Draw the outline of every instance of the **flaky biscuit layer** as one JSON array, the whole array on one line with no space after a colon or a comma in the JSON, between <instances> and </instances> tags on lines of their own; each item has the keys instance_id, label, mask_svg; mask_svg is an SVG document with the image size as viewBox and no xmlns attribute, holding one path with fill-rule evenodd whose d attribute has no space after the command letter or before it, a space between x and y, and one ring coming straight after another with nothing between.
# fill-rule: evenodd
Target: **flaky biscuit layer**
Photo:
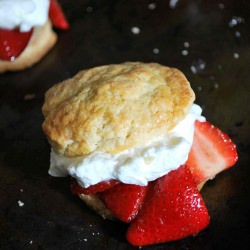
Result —
<instances>
[{"instance_id":1,"label":"flaky biscuit layer","mask_svg":"<svg viewBox=\"0 0 250 250\"><path fill-rule=\"evenodd\" d=\"M45 95L45 102L42 109L45 119L43 125L43 129L54 149L58 153L66 156L73 157L100 151L115 154L132 147L141 147L156 138L166 135L180 120L184 118L193 102L195 97L189 83L183 74L178 70L153 63L127 62L122 64L116 64L97 67L79 72L76 76L52 87Z\"/></svg>"}]
</instances>

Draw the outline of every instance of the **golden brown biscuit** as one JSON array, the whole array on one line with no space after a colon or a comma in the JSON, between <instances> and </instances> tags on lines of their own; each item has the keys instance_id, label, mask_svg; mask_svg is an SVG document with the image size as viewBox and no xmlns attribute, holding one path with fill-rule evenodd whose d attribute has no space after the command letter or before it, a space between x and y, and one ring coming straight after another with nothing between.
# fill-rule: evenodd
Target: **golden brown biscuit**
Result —
<instances>
[{"instance_id":1,"label":"golden brown biscuit","mask_svg":"<svg viewBox=\"0 0 250 250\"><path fill-rule=\"evenodd\" d=\"M111 212L105 205L97 195L93 194L86 195L82 194L78 194L79 198L90 208L92 209L104 219L107 219L116 220L114 216Z\"/></svg>"},{"instance_id":2,"label":"golden brown biscuit","mask_svg":"<svg viewBox=\"0 0 250 250\"><path fill-rule=\"evenodd\" d=\"M50 21L46 21L48 22L43 26L39 27L35 27L33 33L29 42L25 49L18 58L14 61L6 61L0 60L0 73L7 71L15 71L22 70L31 66L38 62L53 46L56 43L57 37L56 33L52 30L52 27Z\"/></svg>"},{"instance_id":3,"label":"golden brown biscuit","mask_svg":"<svg viewBox=\"0 0 250 250\"><path fill-rule=\"evenodd\" d=\"M42 109L45 119L43 125L43 129L54 149L58 153L66 156L73 157L91 153L95 151L100 151L114 154L133 147L139 147L143 146L155 138L166 135L186 114L191 106L195 97L189 83L183 74L179 70L152 63L127 62L122 64L102 66L79 72L76 76L52 87L45 95L45 102Z\"/></svg>"}]
</instances>

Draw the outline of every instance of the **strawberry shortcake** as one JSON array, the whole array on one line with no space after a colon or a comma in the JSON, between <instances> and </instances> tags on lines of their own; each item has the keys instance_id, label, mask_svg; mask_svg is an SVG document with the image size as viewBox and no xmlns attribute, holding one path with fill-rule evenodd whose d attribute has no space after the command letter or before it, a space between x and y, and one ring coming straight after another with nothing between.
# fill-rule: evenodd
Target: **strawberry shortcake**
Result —
<instances>
[{"instance_id":1,"label":"strawberry shortcake","mask_svg":"<svg viewBox=\"0 0 250 250\"><path fill-rule=\"evenodd\" d=\"M41 60L41 58L55 45L57 38L57 34L53 31L52 26L61 29L68 29L69 25L57 0L27 0L23 1L17 0L0 0L0 72L22 70L31 66Z\"/></svg>"},{"instance_id":2,"label":"strawberry shortcake","mask_svg":"<svg viewBox=\"0 0 250 250\"><path fill-rule=\"evenodd\" d=\"M186 78L179 70L154 63L128 62L120 64L101 66L79 72L76 76L54 86L46 92L44 104L42 110L45 118L43 129L52 147L49 174L57 177L70 175L72 179L71 190L104 218L117 219L129 224L126 236L129 243L136 246L141 246L167 242L181 239L188 236L197 234L208 226L210 219L205 203L199 191L206 181L215 177L219 172L232 166L236 163L238 157L235 145L227 135L209 122L201 115L202 111L201 107L194 103L195 95Z\"/></svg>"}]
</instances>

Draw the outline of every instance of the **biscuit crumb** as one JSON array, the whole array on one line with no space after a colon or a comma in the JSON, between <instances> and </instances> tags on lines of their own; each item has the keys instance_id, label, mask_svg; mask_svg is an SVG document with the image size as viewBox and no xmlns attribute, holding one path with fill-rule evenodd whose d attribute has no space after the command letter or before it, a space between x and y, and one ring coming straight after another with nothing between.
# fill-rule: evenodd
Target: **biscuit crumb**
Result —
<instances>
[{"instance_id":1,"label":"biscuit crumb","mask_svg":"<svg viewBox=\"0 0 250 250\"><path fill-rule=\"evenodd\" d=\"M170 0L169 3L170 8L174 9L177 5L178 1L179 0Z\"/></svg>"},{"instance_id":2,"label":"biscuit crumb","mask_svg":"<svg viewBox=\"0 0 250 250\"><path fill-rule=\"evenodd\" d=\"M196 74L204 70L206 66L206 62L201 59L198 60L192 64L190 68L193 74Z\"/></svg>"},{"instance_id":3,"label":"biscuit crumb","mask_svg":"<svg viewBox=\"0 0 250 250\"><path fill-rule=\"evenodd\" d=\"M153 3L148 4L148 9L150 10L154 10L156 7L156 3L153 2Z\"/></svg>"},{"instance_id":4,"label":"biscuit crumb","mask_svg":"<svg viewBox=\"0 0 250 250\"><path fill-rule=\"evenodd\" d=\"M238 37L236 38L241 37L241 33L239 31L235 31L235 37Z\"/></svg>"},{"instance_id":5,"label":"biscuit crumb","mask_svg":"<svg viewBox=\"0 0 250 250\"><path fill-rule=\"evenodd\" d=\"M219 3L219 6L218 4L219 9L224 9L225 7L223 3Z\"/></svg>"},{"instance_id":6,"label":"biscuit crumb","mask_svg":"<svg viewBox=\"0 0 250 250\"><path fill-rule=\"evenodd\" d=\"M202 90L202 86L198 86L197 89L200 93Z\"/></svg>"},{"instance_id":7,"label":"biscuit crumb","mask_svg":"<svg viewBox=\"0 0 250 250\"><path fill-rule=\"evenodd\" d=\"M86 8L86 12L90 13L93 12L93 7L92 6L89 6Z\"/></svg>"},{"instance_id":8,"label":"biscuit crumb","mask_svg":"<svg viewBox=\"0 0 250 250\"><path fill-rule=\"evenodd\" d=\"M140 28L136 26L135 26L131 28L131 32L134 34L136 34L136 35L140 33Z\"/></svg>"},{"instance_id":9,"label":"biscuit crumb","mask_svg":"<svg viewBox=\"0 0 250 250\"><path fill-rule=\"evenodd\" d=\"M184 56L187 56L188 54L188 50L182 50L181 54Z\"/></svg>"},{"instance_id":10,"label":"biscuit crumb","mask_svg":"<svg viewBox=\"0 0 250 250\"><path fill-rule=\"evenodd\" d=\"M18 204L20 207L24 206L24 203L22 201L18 200Z\"/></svg>"},{"instance_id":11,"label":"biscuit crumb","mask_svg":"<svg viewBox=\"0 0 250 250\"><path fill-rule=\"evenodd\" d=\"M233 28L234 27L245 22L244 18L237 16L233 16L229 23L229 27Z\"/></svg>"},{"instance_id":12,"label":"biscuit crumb","mask_svg":"<svg viewBox=\"0 0 250 250\"><path fill-rule=\"evenodd\" d=\"M239 54L238 53L234 53L233 56L236 60L237 59L239 58Z\"/></svg>"},{"instance_id":13,"label":"biscuit crumb","mask_svg":"<svg viewBox=\"0 0 250 250\"><path fill-rule=\"evenodd\" d=\"M154 54L159 54L160 50L158 48L154 48L153 51Z\"/></svg>"},{"instance_id":14,"label":"biscuit crumb","mask_svg":"<svg viewBox=\"0 0 250 250\"><path fill-rule=\"evenodd\" d=\"M185 48L189 48L190 46L189 42L184 42L184 44L183 44Z\"/></svg>"},{"instance_id":15,"label":"biscuit crumb","mask_svg":"<svg viewBox=\"0 0 250 250\"><path fill-rule=\"evenodd\" d=\"M27 94L24 96L24 100L31 100L36 98L36 95L34 94Z\"/></svg>"},{"instance_id":16,"label":"biscuit crumb","mask_svg":"<svg viewBox=\"0 0 250 250\"><path fill-rule=\"evenodd\" d=\"M214 88L217 89L219 88L219 85L216 81L214 84Z\"/></svg>"}]
</instances>

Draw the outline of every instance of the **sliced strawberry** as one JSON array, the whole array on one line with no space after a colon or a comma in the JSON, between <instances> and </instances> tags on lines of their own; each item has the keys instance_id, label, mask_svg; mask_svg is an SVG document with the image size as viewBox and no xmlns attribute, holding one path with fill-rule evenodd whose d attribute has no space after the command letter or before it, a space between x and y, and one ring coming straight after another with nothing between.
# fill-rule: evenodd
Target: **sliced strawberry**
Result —
<instances>
[{"instance_id":1,"label":"sliced strawberry","mask_svg":"<svg viewBox=\"0 0 250 250\"><path fill-rule=\"evenodd\" d=\"M146 194L147 190L147 186L141 186L129 184L125 184L121 183L104 192L99 194L101 199L109 210L119 219L124 222L129 222L133 220L136 216L140 208Z\"/></svg>"},{"instance_id":2,"label":"sliced strawberry","mask_svg":"<svg viewBox=\"0 0 250 250\"><path fill-rule=\"evenodd\" d=\"M65 30L69 28L69 24L66 18L60 5L57 0L50 0L49 15L50 18L54 27Z\"/></svg>"},{"instance_id":3,"label":"sliced strawberry","mask_svg":"<svg viewBox=\"0 0 250 250\"><path fill-rule=\"evenodd\" d=\"M149 189L142 207L137 216L131 223L127 232L127 239L132 245L141 246L166 242L181 239L190 235L196 234L205 228L209 223L209 215L203 200L197 188L189 169L185 166L181 166L181 167L154 181L152 186Z\"/></svg>"},{"instance_id":4,"label":"sliced strawberry","mask_svg":"<svg viewBox=\"0 0 250 250\"><path fill-rule=\"evenodd\" d=\"M231 140L228 135L223 132L212 124L208 122L203 122L195 121L195 127L193 144L186 163L193 175L197 185L209 179L212 179L215 175L224 170L234 165L238 158L236 146Z\"/></svg>"},{"instance_id":5,"label":"sliced strawberry","mask_svg":"<svg viewBox=\"0 0 250 250\"><path fill-rule=\"evenodd\" d=\"M76 195L83 194L87 195L92 194L99 193L97 192L102 192L110 188L119 183L119 181L113 180L103 181L97 184L89 186L88 188L85 188L79 185L75 179L72 179L71 186L71 192Z\"/></svg>"},{"instance_id":6,"label":"sliced strawberry","mask_svg":"<svg viewBox=\"0 0 250 250\"><path fill-rule=\"evenodd\" d=\"M21 32L17 29L12 30L4 29L0 29L0 59L3 60L10 61L14 61L22 52L26 47L29 41L32 34L32 29L28 32Z\"/></svg>"}]
</instances>

